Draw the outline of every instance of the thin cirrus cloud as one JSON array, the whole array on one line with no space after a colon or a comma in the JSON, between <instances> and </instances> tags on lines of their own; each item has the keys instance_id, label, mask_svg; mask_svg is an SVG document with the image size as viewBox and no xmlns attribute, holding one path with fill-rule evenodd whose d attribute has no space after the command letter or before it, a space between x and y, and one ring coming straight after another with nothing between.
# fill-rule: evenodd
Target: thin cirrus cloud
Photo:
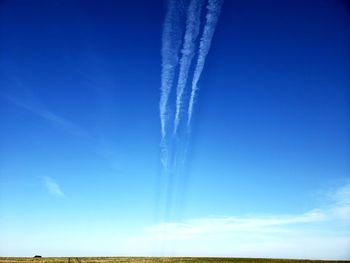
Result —
<instances>
[{"instance_id":1,"label":"thin cirrus cloud","mask_svg":"<svg viewBox=\"0 0 350 263\"><path fill-rule=\"evenodd\" d=\"M142 235L133 239L137 241L153 240L163 243L163 247L170 247L174 254L189 255L196 254L200 255L215 256L219 255L232 256L267 257L280 257L305 258L348 259L350 255L350 214L350 182L332 192L331 202L320 208L316 208L301 214L284 214L249 216L235 216L209 217L186 220L179 222L168 222L146 227ZM168 254L170 250L163 253Z\"/></svg>"},{"instance_id":2,"label":"thin cirrus cloud","mask_svg":"<svg viewBox=\"0 0 350 263\"><path fill-rule=\"evenodd\" d=\"M58 128L70 134L78 137L82 139L91 143L93 151L96 154L101 158L103 158L110 168L116 171L120 172L121 169L120 164L120 154L113 151L109 149L110 147L108 142L103 139L97 139L89 132L85 129L73 122L65 118L50 110L40 101L36 97L32 95L19 95L15 96L11 94L5 93L1 93L0 96L1 98L26 111L44 120L53 126Z\"/></svg>"},{"instance_id":3,"label":"thin cirrus cloud","mask_svg":"<svg viewBox=\"0 0 350 263\"><path fill-rule=\"evenodd\" d=\"M90 138L90 134L85 130L74 123L64 118L49 110L41 103L37 99L33 98L24 98L16 96L5 94L1 94L1 97L5 99L15 105L35 115L40 117L53 124L74 135L85 138Z\"/></svg>"},{"instance_id":4,"label":"thin cirrus cloud","mask_svg":"<svg viewBox=\"0 0 350 263\"><path fill-rule=\"evenodd\" d=\"M47 190L49 194L55 197L63 197L64 195L64 194L60 187L54 180L54 179L48 176L47 176L42 177L42 178L45 184Z\"/></svg>"}]
</instances>

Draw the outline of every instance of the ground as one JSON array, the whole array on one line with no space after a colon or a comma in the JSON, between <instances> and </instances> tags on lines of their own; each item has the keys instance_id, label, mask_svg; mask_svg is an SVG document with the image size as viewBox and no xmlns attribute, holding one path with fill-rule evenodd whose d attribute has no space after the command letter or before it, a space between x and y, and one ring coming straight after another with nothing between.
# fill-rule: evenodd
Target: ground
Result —
<instances>
[{"instance_id":1,"label":"ground","mask_svg":"<svg viewBox=\"0 0 350 263\"><path fill-rule=\"evenodd\" d=\"M345 263L350 263L350 261L339 261L323 260L325 261L317 260L302 260L280 259L265 259L243 258L194 258L189 257L183 258L168 258L164 257L160 258L150 257L95 257L91 258L85 257L68 257L44 258L27 258L5 257L0 257L0 263L22 263L26 262L49 263L115 263L123 262L138 263L146 263L161 262L178 263L182 262L191 263L223 263L227 262L238 263L325 263L329 262L334 263L338 262Z\"/></svg>"}]
</instances>

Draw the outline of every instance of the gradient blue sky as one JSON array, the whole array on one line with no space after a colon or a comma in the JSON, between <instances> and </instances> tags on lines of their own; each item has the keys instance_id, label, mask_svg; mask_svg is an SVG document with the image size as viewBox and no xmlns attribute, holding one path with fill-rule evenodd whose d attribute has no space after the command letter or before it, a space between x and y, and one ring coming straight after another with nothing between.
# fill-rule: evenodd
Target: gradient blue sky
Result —
<instances>
[{"instance_id":1,"label":"gradient blue sky","mask_svg":"<svg viewBox=\"0 0 350 263\"><path fill-rule=\"evenodd\" d=\"M159 110L162 25L165 13L163 1L37 1L1 0L0 5L0 103L1 107L0 152L0 255L29 256L36 254L65 256L112 255L264 256L271 257L350 258L350 142L350 2L328 0L310 1L225 1L199 86L200 90L195 106L186 172L181 175L182 185L175 190L181 201L174 207L171 222L160 222L157 216L161 183L159 148L160 136Z\"/></svg>"}]
</instances>

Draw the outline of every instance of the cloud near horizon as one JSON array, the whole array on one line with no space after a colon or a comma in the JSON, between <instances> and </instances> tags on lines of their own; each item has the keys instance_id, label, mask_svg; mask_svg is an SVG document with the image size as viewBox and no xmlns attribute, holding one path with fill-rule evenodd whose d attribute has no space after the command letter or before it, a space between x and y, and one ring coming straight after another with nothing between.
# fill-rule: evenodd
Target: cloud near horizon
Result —
<instances>
[{"instance_id":1,"label":"cloud near horizon","mask_svg":"<svg viewBox=\"0 0 350 263\"><path fill-rule=\"evenodd\" d=\"M332 202L321 208L316 208L301 214L283 214L248 216L233 216L209 217L185 220L180 222L167 222L147 227L142 235L132 239L142 241L149 240L158 241L179 255L194 254L212 256L220 255L233 256L265 257L271 255L271 251L279 250L276 256L300 258L329 259L350 259L350 253L348 249L350 245L350 184L346 184L332 193ZM171 251L166 249L165 254Z\"/></svg>"}]
</instances>

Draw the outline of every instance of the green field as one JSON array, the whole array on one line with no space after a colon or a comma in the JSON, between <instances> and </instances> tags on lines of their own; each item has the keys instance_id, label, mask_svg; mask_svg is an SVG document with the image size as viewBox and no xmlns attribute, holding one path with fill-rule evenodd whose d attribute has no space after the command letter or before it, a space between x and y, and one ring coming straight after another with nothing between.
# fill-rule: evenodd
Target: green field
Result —
<instances>
[{"instance_id":1,"label":"green field","mask_svg":"<svg viewBox=\"0 0 350 263\"><path fill-rule=\"evenodd\" d=\"M334 263L339 262L345 263L350 261L312 260L302 260L280 259L268 259L246 258L207 258L185 257L163 257L159 258L151 257L78 257L60 257L38 258L27 258L5 257L0 257L0 263L19 263L23 262L52 263L111 263L115 262L117 263L122 262L141 263L145 262L146 263L162 262L177 263L183 262L190 263L201 263L199 262L208 263L223 263L227 262L238 263L323 263L330 262Z\"/></svg>"}]
</instances>

